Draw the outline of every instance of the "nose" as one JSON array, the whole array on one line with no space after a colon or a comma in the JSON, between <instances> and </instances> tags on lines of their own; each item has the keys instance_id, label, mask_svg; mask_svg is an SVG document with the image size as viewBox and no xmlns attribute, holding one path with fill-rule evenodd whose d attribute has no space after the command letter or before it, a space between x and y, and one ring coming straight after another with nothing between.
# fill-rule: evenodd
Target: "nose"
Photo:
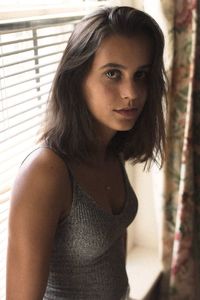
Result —
<instances>
[{"instance_id":1,"label":"nose","mask_svg":"<svg viewBox=\"0 0 200 300\"><path fill-rule=\"evenodd\" d=\"M128 80L124 82L121 87L121 98L124 99L134 100L137 99L138 95L138 88L136 83L132 80Z\"/></svg>"}]
</instances>

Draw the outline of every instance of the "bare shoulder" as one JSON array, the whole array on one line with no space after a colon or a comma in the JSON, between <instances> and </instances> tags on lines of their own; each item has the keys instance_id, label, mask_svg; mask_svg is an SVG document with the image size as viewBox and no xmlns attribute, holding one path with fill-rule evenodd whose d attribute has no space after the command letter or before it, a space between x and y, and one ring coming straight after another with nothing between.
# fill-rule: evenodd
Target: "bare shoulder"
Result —
<instances>
[{"instance_id":1,"label":"bare shoulder","mask_svg":"<svg viewBox=\"0 0 200 300\"><path fill-rule=\"evenodd\" d=\"M28 156L20 168L13 187L12 192L11 201L11 205L37 205L46 207L53 209L55 213L62 214L62 212L71 201L71 189L69 176L66 165L62 159L51 150L46 148L41 148L36 150Z\"/></svg>"},{"instance_id":2,"label":"bare shoulder","mask_svg":"<svg viewBox=\"0 0 200 300\"><path fill-rule=\"evenodd\" d=\"M55 153L48 149L41 148L33 153L25 160L20 169L12 190L9 220L9 236L7 256L7 299L34 299L42 299L43 297L47 281L51 251L53 246L54 238L58 222L64 212L70 203L70 184L68 172L64 162Z\"/></svg>"},{"instance_id":3,"label":"bare shoulder","mask_svg":"<svg viewBox=\"0 0 200 300\"><path fill-rule=\"evenodd\" d=\"M41 148L37 149L28 156L24 161L20 169L20 172L29 175L33 174L38 173L37 175L44 175L45 172L49 179L51 178L58 181L62 179L63 175L68 176L68 172L66 166L64 162L55 152L48 148Z\"/></svg>"}]
</instances>

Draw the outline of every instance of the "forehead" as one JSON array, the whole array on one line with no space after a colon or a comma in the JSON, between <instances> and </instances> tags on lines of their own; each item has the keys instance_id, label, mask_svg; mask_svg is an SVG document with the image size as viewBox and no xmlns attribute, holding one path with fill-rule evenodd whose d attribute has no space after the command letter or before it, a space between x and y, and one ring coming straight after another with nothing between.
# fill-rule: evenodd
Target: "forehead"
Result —
<instances>
[{"instance_id":1,"label":"forehead","mask_svg":"<svg viewBox=\"0 0 200 300\"><path fill-rule=\"evenodd\" d=\"M137 66L150 64L152 59L152 49L151 42L149 38L145 36L140 36L126 37L118 35L112 35L112 36L105 38L100 45L95 54L93 63L93 67L97 68L104 64L112 62L128 66L138 67Z\"/></svg>"}]
</instances>

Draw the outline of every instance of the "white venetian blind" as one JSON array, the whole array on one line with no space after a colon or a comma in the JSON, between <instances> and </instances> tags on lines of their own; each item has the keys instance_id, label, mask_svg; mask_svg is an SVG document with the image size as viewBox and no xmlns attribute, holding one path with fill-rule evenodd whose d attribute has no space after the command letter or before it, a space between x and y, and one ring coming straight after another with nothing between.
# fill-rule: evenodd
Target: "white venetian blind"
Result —
<instances>
[{"instance_id":1,"label":"white venetian blind","mask_svg":"<svg viewBox=\"0 0 200 300\"><path fill-rule=\"evenodd\" d=\"M47 19L47 18L0 24L0 300L5 300L5 275L6 259L7 237L7 225L9 206L9 200L10 190L20 164L34 146L37 134L44 112L52 80L58 63L74 25L80 19L81 13L79 16L56 18Z\"/></svg>"}]
</instances>

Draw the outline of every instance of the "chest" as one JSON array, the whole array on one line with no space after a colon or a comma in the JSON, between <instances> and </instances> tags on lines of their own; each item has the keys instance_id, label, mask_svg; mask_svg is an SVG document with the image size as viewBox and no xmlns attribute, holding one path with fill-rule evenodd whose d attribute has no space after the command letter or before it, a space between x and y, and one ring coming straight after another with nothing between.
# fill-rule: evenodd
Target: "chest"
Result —
<instances>
[{"instance_id":1,"label":"chest","mask_svg":"<svg viewBox=\"0 0 200 300\"><path fill-rule=\"evenodd\" d=\"M105 166L99 168L86 165L78 166L73 168L73 175L75 176L76 180L81 187L86 193L90 195L99 207L110 213L115 214L119 214L122 210L124 206L125 200L125 184L124 173L121 166L119 162L116 161L108 164Z\"/></svg>"}]
</instances>

